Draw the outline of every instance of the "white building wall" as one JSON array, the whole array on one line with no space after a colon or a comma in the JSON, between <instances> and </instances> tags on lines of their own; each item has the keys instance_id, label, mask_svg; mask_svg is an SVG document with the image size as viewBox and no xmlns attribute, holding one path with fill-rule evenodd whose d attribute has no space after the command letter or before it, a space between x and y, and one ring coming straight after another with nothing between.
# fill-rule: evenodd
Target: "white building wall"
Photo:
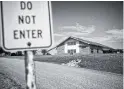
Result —
<instances>
[{"instance_id":1,"label":"white building wall","mask_svg":"<svg viewBox=\"0 0 124 89\"><path fill-rule=\"evenodd\" d=\"M67 46L68 46L66 41L64 44L64 52L67 53Z\"/></svg>"},{"instance_id":2,"label":"white building wall","mask_svg":"<svg viewBox=\"0 0 124 89\"><path fill-rule=\"evenodd\" d=\"M76 44L76 53L80 53L79 48L79 41L77 41Z\"/></svg>"},{"instance_id":3,"label":"white building wall","mask_svg":"<svg viewBox=\"0 0 124 89\"><path fill-rule=\"evenodd\" d=\"M76 45L70 45L66 44L69 42L65 42L64 49L65 53L68 53L68 50L72 49L76 49L76 53L79 53L79 41L76 41Z\"/></svg>"}]
</instances>

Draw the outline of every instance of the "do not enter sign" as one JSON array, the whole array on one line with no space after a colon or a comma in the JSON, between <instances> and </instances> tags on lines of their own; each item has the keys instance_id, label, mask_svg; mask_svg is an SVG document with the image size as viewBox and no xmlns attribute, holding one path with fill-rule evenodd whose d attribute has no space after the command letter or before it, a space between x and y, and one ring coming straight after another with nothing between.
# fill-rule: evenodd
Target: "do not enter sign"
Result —
<instances>
[{"instance_id":1,"label":"do not enter sign","mask_svg":"<svg viewBox=\"0 0 124 89\"><path fill-rule=\"evenodd\" d=\"M10 1L6 2L1 2L1 10L2 28L2 44L4 49L7 50L31 49L38 48L47 48L51 46L52 44L52 29L51 10L51 6L50 2L44 1Z\"/></svg>"}]
</instances>

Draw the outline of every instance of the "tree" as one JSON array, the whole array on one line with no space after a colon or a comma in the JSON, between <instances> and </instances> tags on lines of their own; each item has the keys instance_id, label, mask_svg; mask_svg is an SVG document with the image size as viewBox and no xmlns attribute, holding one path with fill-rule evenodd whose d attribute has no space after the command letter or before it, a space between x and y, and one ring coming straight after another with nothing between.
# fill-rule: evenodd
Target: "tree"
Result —
<instances>
[{"instance_id":1,"label":"tree","mask_svg":"<svg viewBox=\"0 0 124 89\"><path fill-rule=\"evenodd\" d=\"M46 55L47 51L46 49L43 49L42 52L43 55Z\"/></svg>"},{"instance_id":2,"label":"tree","mask_svg":"<svg viewBox=\"0 0 124 89\"><path fill-rule=\"evenodd\" d=\"M4 52L5 52L2 48L1 46L0 48L0 54Z\"/></svg>"},{"instance_id":3,"label":"tree","mask_svg":"<svg viewBox=\"0 0 124 89\"><path fill-rule=\"evenodd\" d=\"M33 50L32 53L33 51L33 55L36 55L37 50Z\"/></svg>"},{"instance_id":4,"label":"tree","mask_svg":"<svg viewBox=\"0 0 124 89\"><path fill-rule=\"evenodd\" d=\"M11 53L4 50L2 49L4 48L0 47L0 54L5 54L3 56L8 55L12 54Z\"/></svg>"}]
</instances>

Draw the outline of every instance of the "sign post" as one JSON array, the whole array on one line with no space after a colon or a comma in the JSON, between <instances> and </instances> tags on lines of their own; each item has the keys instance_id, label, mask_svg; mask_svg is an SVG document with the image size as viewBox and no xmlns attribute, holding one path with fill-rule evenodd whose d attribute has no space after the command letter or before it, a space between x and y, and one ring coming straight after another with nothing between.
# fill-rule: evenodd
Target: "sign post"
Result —
<instances>
[{"instance_id":1,"label":"sign post","mask_svg":"<svg viewBox=\"0 0 124 89\"><path fill-rule=\"evenodd\" d=\"M35 50L39 48L48 48L52 46L52 25L51 3L47 1L6 1L4 2L5 1L1 2L1 11L2 29L2 46L4 50L9 51L24 51L25 53L25 71L26 85L26 89L36 89L35 72L35 66L33 58L33 51L31 50Z\"/></svg>"},{"instance_id":2,"label":"sign post","mask_svg":"<svg viewBox=\"0 0 124 89\"><path fill-rule=\"evenodd\" d=\"M36 81L35 76L35 65L33 59L33 52L31 51L25 51L25 71L26 75L25 73L26 85L26 89L36 89L36 82L35 79Z\"/></svg>"}]
</instances>

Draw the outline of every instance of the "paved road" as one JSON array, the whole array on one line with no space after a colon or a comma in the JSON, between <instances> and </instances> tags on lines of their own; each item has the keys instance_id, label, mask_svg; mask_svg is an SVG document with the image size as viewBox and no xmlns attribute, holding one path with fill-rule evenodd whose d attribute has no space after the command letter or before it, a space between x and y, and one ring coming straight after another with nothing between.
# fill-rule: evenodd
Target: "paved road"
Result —
<instances>
[{"instance_id":1,"label":"paved road","mask_svg":"<svg viewBox=\"0 0 124 89\"><path fill-rule=\"evenodd\" d=\"M116 74L112 73L104 72L93 70L81 68L77 68L60 65L56 64L40 62L35 62L36 68L36 75L37 89L123 89L123 76L120 74ZM24 61L22 60L14 59L0 58L0 73L4 73L5 74L11 78L24 88L25 88L25 82Z\"/></svg>"}]
</instances>

